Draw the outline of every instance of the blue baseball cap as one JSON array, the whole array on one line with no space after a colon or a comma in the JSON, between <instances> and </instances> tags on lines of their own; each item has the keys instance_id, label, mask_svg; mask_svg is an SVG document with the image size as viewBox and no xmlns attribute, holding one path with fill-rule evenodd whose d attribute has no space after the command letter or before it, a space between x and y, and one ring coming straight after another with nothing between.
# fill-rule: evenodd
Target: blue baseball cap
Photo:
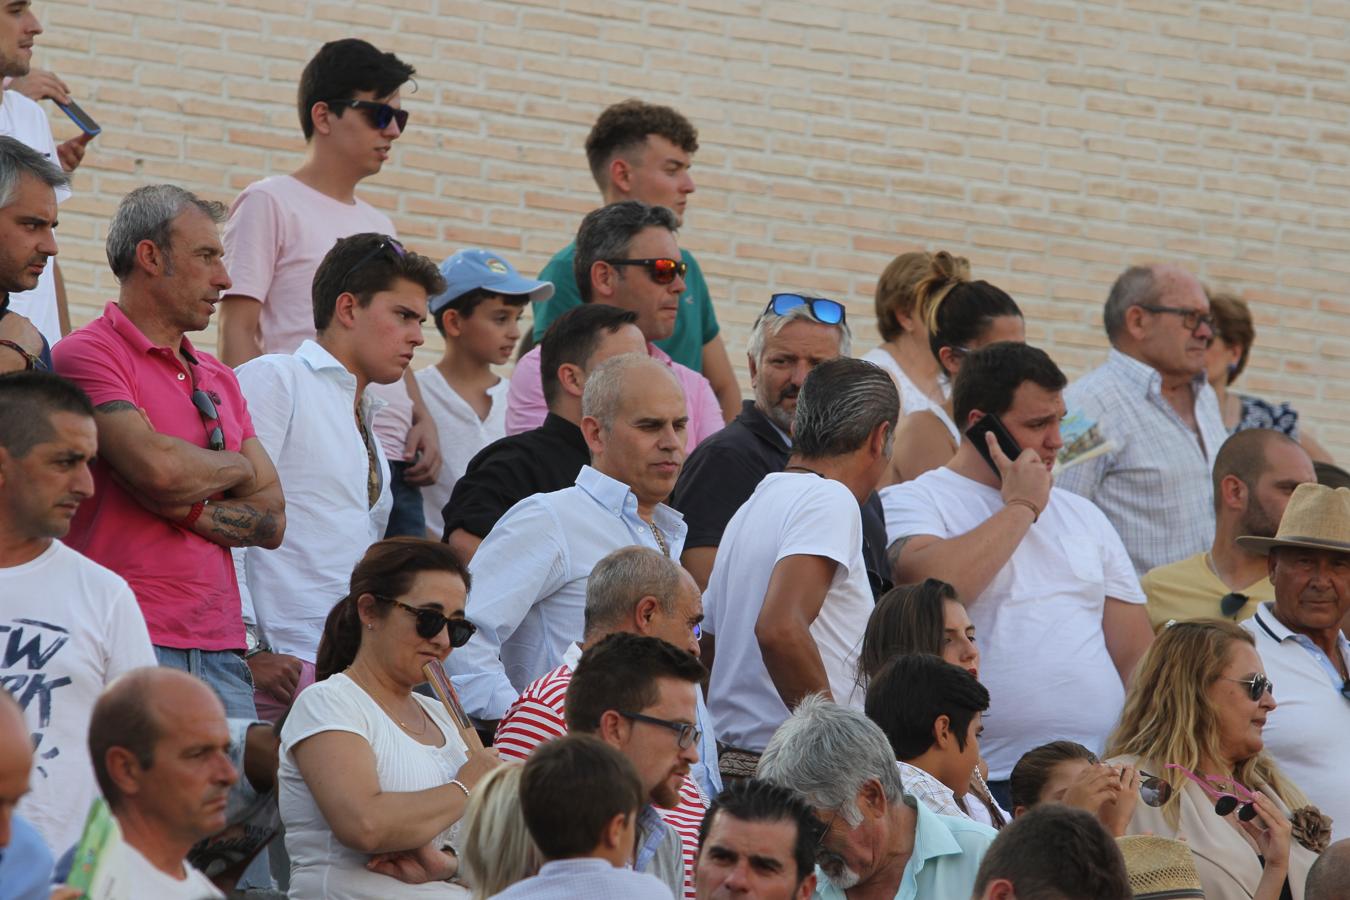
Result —
<instances>
[{"instance_id":1,"label":"blue baseball cap","mask_svg":"<svg viewBox=\"0 0 1350 900\"><path fill-rule=\"evenodd\" d=\"M499 255L485 249L465 249L457 252L442 262L439 269L447 285L447 289L429 300L429 309L433 316L454 305L457 300L475 289L481 289L505 296L527 296L532 303L549 300L554 295L554 285L550 282L525 278L508 262Z\"/></svg>"}]
</instances>

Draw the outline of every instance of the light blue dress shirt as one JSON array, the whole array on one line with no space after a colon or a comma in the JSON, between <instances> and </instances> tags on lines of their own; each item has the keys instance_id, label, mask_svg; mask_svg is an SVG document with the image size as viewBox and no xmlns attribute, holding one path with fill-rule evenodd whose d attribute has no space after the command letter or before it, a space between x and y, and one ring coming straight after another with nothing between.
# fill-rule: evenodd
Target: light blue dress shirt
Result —
<instances>
[{"instance_id":1,"label":"light blue dress shirt","mask_svg":"<svg viewBox=\"0 0 1350 900\"><path fill-rule=\"evenodd\" d=\"M8 845L0 849L0 900L47 900L52 889L53 863L52 855L35 829L16 814L11 821L11 837Z\"/></svg>"},{"instance_id":2,"label":"light blue dress shirt","mask_svg":"<svg viewBox=\"0 0 1350 900\"><path fill-rule=\"evenodd\" d=\"M913 852L904 870L899 888L895 896L896 900L964 900L971 896L979 866L996 833L992 828L968 819L939 815L907 795L904 801L916 812L917 818ZM814 897L820 900L845 900L845 892L830 882L823 871L817 867L818 885Z\"/></svg>"},{"instance_id":3,"label":"light blue dress shirt","mask_svg":"<svg viewBox=\"0 0 1350 900\"><path fill-rule=\"evenodd\" d=\"M670 889L656 877L624 868L615 868L607 860L585 857L546 862L535 876L516 883L500 893L493 896L492 900L574 900L581 897L590 900L671 900Z\"/></svg>"},{"instance_id":4,"label":"light blue dress shirt","mask_svg":"<svg viewBox=\"0 0 1350 900\"><path fill-rule=\"evenodd\" d=\"M662 550L649 525L638 516L637 499L627 485L584 465L573 488L530 496L512 507L482 542L469 565L472 581L465 616L479 628L468 644L452 653L445 664L467 713L482 720L499 720L525 687L562 663L567 647L583 635L586 586L592 569L604 556L624 546L639 545ZM679 558L687 531L682 514L661 503L652 515L673 560Z\"/></svg>"}]
</instances>

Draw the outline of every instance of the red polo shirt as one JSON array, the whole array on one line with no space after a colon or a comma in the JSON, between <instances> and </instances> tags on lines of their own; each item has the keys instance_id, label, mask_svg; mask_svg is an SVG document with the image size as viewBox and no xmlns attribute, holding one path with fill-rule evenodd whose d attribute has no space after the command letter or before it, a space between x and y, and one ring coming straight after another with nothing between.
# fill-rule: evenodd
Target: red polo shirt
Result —
<instances>
[{"instance_id":1,"label":"red polo shirt","mask_svg":"<svg viewBox=\"0 0 1350 900\"><path fill-rule=\"evenodd\" d=\"M244 647L240 595L229 550L146 510L114 477L110 467L101 457L94 467L95 495L80 506L65 543L125 578L135 592L155 645L179 649L226 650ZM183 351L195 361L190 373L172 348L155 346L123 313L116 302L109 302L102 316L64 338L52 350L55 371L80 386L96 405L123 399L144 410L156 431L206 448L210 428L191 401L194 384L213 396L228 450L238 452L244 441L255 436L245 401L232 369L183 340Z\"/></svg>"}]
</instances>

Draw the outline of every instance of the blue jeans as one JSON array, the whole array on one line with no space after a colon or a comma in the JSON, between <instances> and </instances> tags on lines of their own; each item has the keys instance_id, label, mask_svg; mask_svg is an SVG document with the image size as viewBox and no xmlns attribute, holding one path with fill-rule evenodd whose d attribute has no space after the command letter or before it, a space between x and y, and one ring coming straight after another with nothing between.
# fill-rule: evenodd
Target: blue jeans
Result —
<instances>
[{"instance_id":1,"label":"blue jeans","mask_svg":"<svg viewBox=\"0 0 1350 900\"><path fill-rule=\"evenodd\" d=\"M399 536L427 537L427 529L420 487L408 485L404 480L404 473L410 464L402 461L390 461L391 476L390 485L393 501L392 509L384 537L389 538Z\"/></svg>"},{"instance_id":2,"label":"blue jeans","mask_svg":"<svg viewBox=\"0 0 1350 900\"><path fill-rule=\"evenodd\" d=\"M227 718L257 719L257 714L254 699L254 688L250 670L240 655L232 651L205 651L197 649L180 649L155 646L154 649L160 665L187 672L208 684L217 694L224 705Z\"/></svg>"}]
</instances>

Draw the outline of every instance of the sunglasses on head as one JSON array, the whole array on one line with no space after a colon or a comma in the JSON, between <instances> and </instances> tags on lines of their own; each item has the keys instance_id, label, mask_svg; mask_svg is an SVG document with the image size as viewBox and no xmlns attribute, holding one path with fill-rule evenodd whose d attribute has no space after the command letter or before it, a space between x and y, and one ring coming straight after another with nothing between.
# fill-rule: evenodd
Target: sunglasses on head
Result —
<instances>
[{"instance_id":1,"label":"sunglasses on head","mask_svg":"<svg viewBox=\"0 0 1350 900\"><path fill-rule=\"evenodd\" d=\"M1211 776L1201 776L1182 766L1175 764L1167 764L1166 768L1177 770L1185 777L1199 786L1214 803L1215 814L1226 816L1236 810L1240 821L1250 821L1256 818L1255 796L1250 790L1234 779ZM1155 808L1165 805L1173 794L1173 786L1159 776L1141 772L1144 777L1140 787L1141 800L1147 805ZM1227 786L1230 790L1221 790L1221 786Z\"/></svg>"},{"instance_id":2,"label":"sunglasses on head","mask_svg":"<svg viewBox=\"0 0 1350 900\"><path fill-rule=\"evenodd\" d=\"M323 101L330 107L346 107L360 110L375 129L382 131L388 127L391 122L396 122L401 133L405 130L410 115L407 111L378 101L351 99Z\"/></svg>"},{"instance_id":3,"label":"sunglasses on head","mask_svg":"<svg viewBox=\"0 0 1350 900\"><path fill-rule=\"evenodd\" d=\"M677 276L683 278L687 271L687 264L681 260L666 258L648 258L646 259L609 259L603 261L610 265L617 266L635 266L645 268L651 278L655 283L664 285L672 283Z\"/></svg>"},{"instance_id":4,"label":"sunglasses on head","mask_svg":"<svg viewBox=\"0 0 1350 900\"><path fill-rule=\"evenodd\" d=\"M210 395L198 388L193 390L191 397L193 403L206 424L214 422L216 426L210 430L208 436L208 447L214 451L221 451L226 447L216 405Z\"/></svg>"},{"instance_id":5,"label":"sunglasses on head","mask_svg":"<svg viewBox=\"0 0 1350 900\"><path fill-rule=\"evenodd\" d=\"M845 319L845 308L843 304L831 299L805 296L792 293L779 293L773 294L765 311L780 316L787 315L791 309L805 305L816 320L824 324L834 325L843 323Z\"/></svg>"},{"instance_id":6,"label":"sunglasses on head","mask_svg":"<svg viewBox=\"0 0 1350 900\"><path fill-rule=\"evenodd\" d=\"M448 627L451 648L457 648L464 646L477 630L475 625L463 617L447 617L438 609L423 607L415 607L392 598L372 594L377 601L390 603L412 614L416 618L415 631L419 637L429 640L438 636L442 629Z\"/></svg>"},{"instance_id":7,"label":"sunglasses on head","mask_svg":"<svg viewBox=\"0 0 1350 900\"><path fill-rule=\"evenodd\" d=\"M362 267L386 252L392 253L398 259L403 259L407 252L403 245L395 239L383 234L378 244L348 269L341 279L341 283L345 284Z\"/></svg>"}]
</instances>

